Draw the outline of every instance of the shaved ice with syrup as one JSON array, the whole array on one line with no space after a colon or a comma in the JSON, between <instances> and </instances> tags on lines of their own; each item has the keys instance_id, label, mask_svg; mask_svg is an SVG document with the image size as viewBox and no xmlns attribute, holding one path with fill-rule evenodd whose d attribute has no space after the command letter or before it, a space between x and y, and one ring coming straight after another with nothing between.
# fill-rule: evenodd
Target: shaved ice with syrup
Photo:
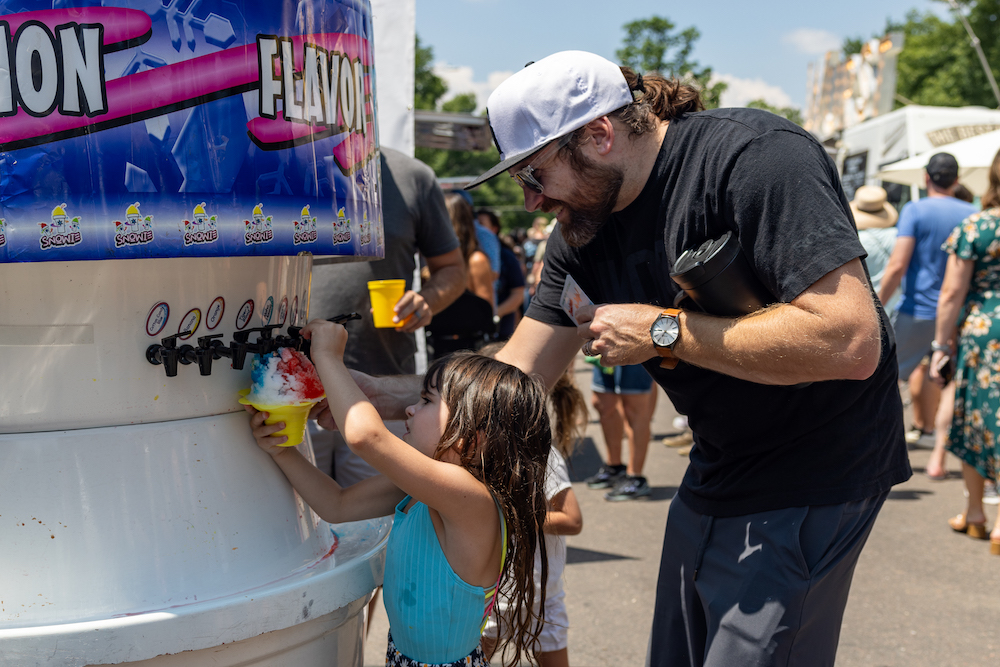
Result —
<instances>
[{"instance_id":1,"label":"shaved ice with syrup","mask_svg":"<svg viewBox=\"0 0 1000 667\"><path fill-rule=\"evenodd\" d=\"M302 352L288 348L280 348L276 352L263 356L255 355L251 365L252 387L241 391L240 403L250 405L259 411L268 413L265 424L276 424L282 422L286 425L273 436L287 436L287 441L282 446L296 446L304 440L307 419L312 406L325 397L324 388L313 364Z\"/></svg>"},{"instance_id":2,"label":"shaved ice with syrup","mask_svg":"<svg viewBox=\"0 0 1000 667\"><path fill-rule=\"evenodd\" d=\"M280 405L319 401L325 396L324 389L314 366L305 354L291 348L284 347L263 357L255 354L251 367L252 388L247 398L255 403L270 405Z\"/></svg>"}]
</instances>

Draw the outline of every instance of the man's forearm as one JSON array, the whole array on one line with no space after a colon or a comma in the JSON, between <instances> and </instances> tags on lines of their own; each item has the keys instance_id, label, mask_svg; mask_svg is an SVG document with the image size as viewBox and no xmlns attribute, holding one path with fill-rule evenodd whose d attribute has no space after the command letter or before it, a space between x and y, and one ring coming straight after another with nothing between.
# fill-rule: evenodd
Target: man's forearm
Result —
<instances>
[{"instance_id":1,"label":"man's forearm","mask_svg":"<svg viewBox=\"0 0 1000 667\"><path fill-rule=\"evenodd\" d=\"M720 318L687 311L681 317L682 329L676 355L688 363L731 376L762 384L790 385L805 382L838 379L863 379L871 375L877 365L880 351L880 332L876 315L872 308L873 325L861 336L851 323L835 324L817 322L817 315L788 304L778 304L754 315L738 319Z\"/></svg>"},{"instance_id":2,"label":"man's forearm","mask_svg":"<svg viewBox=\"0 0 1000 667\"><path fill-rule=\"evenodd\" d=\"M441 268L431 274L430 278L423 284L419 293L424 299L430 308L433 314L437 314L457 299L463 293L466 279L464 265L450 265Z\"/></svg>"}]
</instances>

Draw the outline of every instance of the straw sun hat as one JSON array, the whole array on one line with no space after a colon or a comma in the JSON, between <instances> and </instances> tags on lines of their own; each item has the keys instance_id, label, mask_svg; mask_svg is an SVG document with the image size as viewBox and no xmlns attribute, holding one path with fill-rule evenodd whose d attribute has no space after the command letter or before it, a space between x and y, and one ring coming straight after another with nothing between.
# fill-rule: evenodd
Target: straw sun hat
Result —
<instances>
[{"instance_id":1,"label":"straw sun hat","mask_svg":"<svg viewBox=\"0 0 1000 667\"><path fill-rule=\"evenodd\" d=\"M897 223L898 214L894 207L887 202L887 193L883 188L875 186L862 186L857 189L854 198L850 205L858 230L873 228L884 228L891 227Z\"/></svg>"}]
</instances>

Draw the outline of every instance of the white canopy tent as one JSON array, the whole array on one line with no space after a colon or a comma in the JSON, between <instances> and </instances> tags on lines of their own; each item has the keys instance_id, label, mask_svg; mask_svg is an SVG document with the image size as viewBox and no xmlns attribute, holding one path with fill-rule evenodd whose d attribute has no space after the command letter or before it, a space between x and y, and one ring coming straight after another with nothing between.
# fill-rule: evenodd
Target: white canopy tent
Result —
<instances>
[{"instance_id":1,"label":"white canopy tent","mask_svg":"<svg viewBox=\"0 0 1000 667\"><path fill-rule=\"evenodd\" d=\"M977 196L983 196L988 186L988 174L994 158L1000 149L1000 129L940 146L916 155L885 166L876 176L880 180L909 185L916 185L922 187L924 183L925 168L931 156L943 152L953 154L959 165L959 181Z\"/></svg>"}]
</instances>

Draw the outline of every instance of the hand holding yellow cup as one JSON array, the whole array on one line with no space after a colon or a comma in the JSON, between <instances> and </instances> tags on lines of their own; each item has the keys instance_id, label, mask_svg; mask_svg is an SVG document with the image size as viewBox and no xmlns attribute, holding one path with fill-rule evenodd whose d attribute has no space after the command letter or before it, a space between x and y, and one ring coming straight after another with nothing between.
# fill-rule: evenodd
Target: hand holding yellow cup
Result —
<instances>
[{"instance_id":1,"label":"hand holding yellow cup","mask_svg":"<svg viewBox=\"0 0 1000 667\"><path fill-rule=\"evenodd\" d=\"M393 308L402 297L405 291L405 279L393 279L391 280L383 280L369 281L368 285L374 325L377 328L394 328L401 326L402 322L392 322L395 315Z\"/></svg>"},{"instance_id":2,"label":"hand holding yellow cup","mask_svg":"<svg viewBox=\"0 0 1000 667\"><path fill-rule=\"evenodd\" d=\"M264 424L271 425L281 422L285 422L285 427L272 435L277 436L287 436L288 440L280 446L285 447L293 447L303 442L309 414L316 401L308 401L291 404L277 405L256 403L247 398L250 389L244 389L239 392L241 396L237 402L246 405L250 405L260 412L269 413Z\"/></svg>"}]
</instances>

